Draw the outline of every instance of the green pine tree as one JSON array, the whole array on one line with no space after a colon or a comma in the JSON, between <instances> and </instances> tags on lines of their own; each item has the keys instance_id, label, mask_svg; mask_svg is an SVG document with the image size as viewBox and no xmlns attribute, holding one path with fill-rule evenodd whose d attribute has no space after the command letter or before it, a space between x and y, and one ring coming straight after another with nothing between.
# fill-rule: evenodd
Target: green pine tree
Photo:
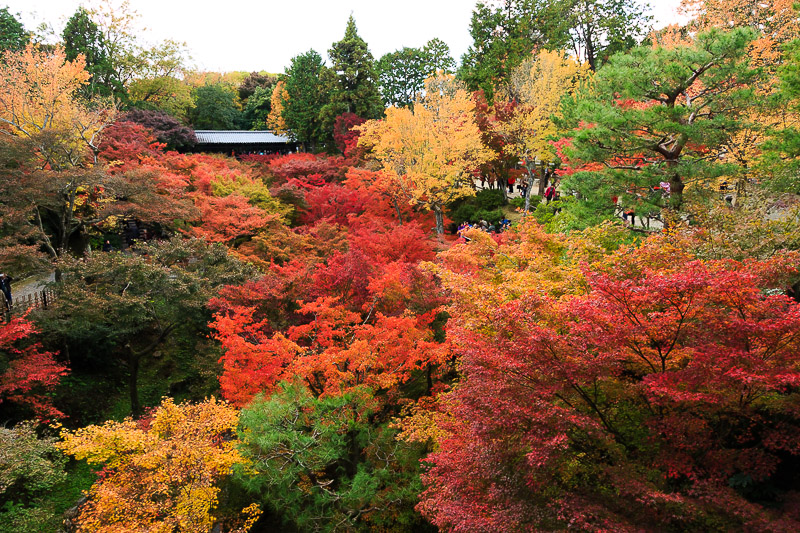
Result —
<instances>
[{"instance_id":1,"label":"green pine tree","mask_svg":"<svg viewBox=\"0 0 800 533\"><path fill-rule=\"evenodd\" d=\"M358 35L355 22L351 14L343 39L334 43L328 53L333 66L332 69L335 74L335 82L331 96L330 108L326 111L325 115L332 115L331 120L343 112L353 113L361 117L369 119L379 118L383 113L383 104L378 85L378 78L374 59L368 48L367 43Z\"/></svg>"},{"instance_id":2,"label":"green pine tree","mask_svg":"<svg viewBox=\"0 0 800 533\"><path fill-rule=\"evenodd\" d=\"M89 83L84 90L87 96L95 94L106 96L120 94L123 90L120 84L116 81L103 34L98 26L83 7L79 7L67 23L62 34L67 59L71 61L83 54L86 62L86 69L91 75Z\"/></svg>"},{"instance_id":3,"label":"green pine tree","mask_svg":"<svg viewBox=\"0 0 800 533\"><path fill-rule=\"evenodd\" d=\"M8 11L8 7L0 8L0 52L7 50L17 50L23 48L29 40L29 35L25 30L21 22L12 14Z\"/></svg>"},{"instance_id":4,"label":"green pine tree","mask_svg":"<svg viewBox=\"0 0 800 533\"><path fill-rule=\"evenodd\" d=\"M755 34L749 29L737 29L729 32L713 31L699 35L693 44L666 49L641 46L626 54L617 54L597 73L594 87L582 97L567 103L563 109L567 120L561 126L572 130L573 149L568 151L571 164L600 163L603 170L577 173L563 180L561 188L578 192L579 201L569 203L575 215L604 213L606 217L613 216L612 197L618 197L623 207L635 209L637 213L665 208L680 210L684 202L684 189L689 183L697 193L714 186L715 177L737 175L738 165L722 160L728 145L740 129L756 127L747 117L755 102L752 87L761 72L750 65L747 49ZM669 196L660 186L669 183Z\"/></svg>"}]
</instances>

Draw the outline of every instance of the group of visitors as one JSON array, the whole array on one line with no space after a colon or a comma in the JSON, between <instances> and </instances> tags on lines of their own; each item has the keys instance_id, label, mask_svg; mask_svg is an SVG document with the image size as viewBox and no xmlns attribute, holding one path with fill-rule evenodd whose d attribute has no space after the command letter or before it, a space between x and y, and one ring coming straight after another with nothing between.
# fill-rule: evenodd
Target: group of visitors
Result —
<instances>
[{"instance_id":1,"label":"group of visitors","mask_svg":"<svg viewBox=\"0 0 800 533\"><path fill-rule=\"evenodd\" d=\"M465 221L457 227L457 234L461 237L466 238L465 234L468 230L475 229L483 231L491 234L503 232L511 228L511 222L505 217L496 223L489 223L484 220L471 224Z\"/></svg>"},{"instance_id":2,"label":"group of visitors","mask_svg":"<svg viewBox=\"0 0 800 533\"><path fill-rule=\"evenodd\" d=\"M513 194L515 190L519 193L520 197L525 198L527 195L529 184L527 179L517 179L513 177L509 177L506 183L506 187L508 194ZM500 184L493 180L489 180L488 183L486 177L480 176L480 188L483 189L487 188L491 189L500 188ZM549 169L546 173L546 178L548 182L554 177L555 173ZM553 187L554 195L559 194Z\"/></svg>"}]
</instances>

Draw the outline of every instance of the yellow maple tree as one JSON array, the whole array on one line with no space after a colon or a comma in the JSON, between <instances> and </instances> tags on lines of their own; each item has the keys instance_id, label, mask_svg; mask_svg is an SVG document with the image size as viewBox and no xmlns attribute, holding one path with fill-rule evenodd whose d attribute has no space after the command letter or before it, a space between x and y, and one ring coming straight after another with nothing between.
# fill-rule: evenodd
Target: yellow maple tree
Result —
<instances>
[{"instance_id":1,"label":"yellow maple tree","mask_svg":"<svg viewBox=\"0 0 800 533\"><path fill-rule=\"evenodd\" d=\"M177 404L166 398L155 411L149 423L128 418L122 422L108 421L102 425L62 432L63 442L58 445L65 453L104 469L99 479L92 487L76 521L80 531L103 533L123 531L147 531L153 533L191 532L206 533L216 524L226 521L212 514L218 505L219 481L230 474L233 465L243 461L232 438L238 423L239 413L235 408L213 398L197 404ZM243 533L254 523L260 512L256 505L243 509L243 517L234 518L225 531Z\"/></svg>"},{"instance_id":2,"label":"yellow maple tree","mask_svg":"<svg viewBox=\"0 0 800 533\"><path fill-rule=\"evenodd\" d=\"M475 113L475 106L470 94L450 75L441 74L426 81L424 93L416 97L412 108L387 108L385 119L369 121L358 128L361 132L359 144L370 147L373 155L390 179L391 183L411 205L434 212L436 219L436 232L444 234L443 208L446 204L463 197L474 195L474 174L477 168L494 157L494 153L483 144Z\"/></svg>"},{"instance_id":3,"label":"yellow maple tree","mask_svg":"<svg viewBox=\"0 0 800 533\"><path fill-rule=\"evenodd\" d=\"M519 158L528 173L529 191L533 186L537 161L546 165L555 159L555 150L550 140L559 132L552 117L558 114L560 103L564 97L575 92L580 86L590 80L591 72L588 64L580 64L575 58L567 56L565 52L543 50L526 60L512 73L506 98L515 102L517 106L514 113L509 120L495 123L495 131L503 136L506 143L504 149L507 155Z\"/></svg>"},{"instance_id":4,"label":"yellow maple tree","mask_svg":"<svg viewBox=\"0 0 800 533\"><path fill-rule=\"evenodd\" d=\"M109 100L99 100L91 103L80 101L77 96L78 90L87 84L90 76L86 71L84 57L79 55L74 61L67 61L63 47L57 46L50 52L29 43L25 48L19 51L6 51L0 59L0 132L31 139L45 161L53 169L74 167L84 163L87 147L97 157L100 132L115 118L116 110Z\"/></svg>"}]
</instances>

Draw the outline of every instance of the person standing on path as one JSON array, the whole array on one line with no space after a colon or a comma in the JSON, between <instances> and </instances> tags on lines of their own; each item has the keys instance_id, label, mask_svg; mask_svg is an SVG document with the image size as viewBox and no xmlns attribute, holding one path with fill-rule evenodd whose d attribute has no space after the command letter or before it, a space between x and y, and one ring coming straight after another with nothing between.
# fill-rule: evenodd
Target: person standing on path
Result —
<instances>
[{"instance_id":1,"label":"person standing on path","mask_svg":"<svg viewBox=\"0 0 800 533\"><path fill-rule=\"evenodd\" d=\"M3 273L0 273L0 289L4 295L5 299L6 307L10 310L13 303L11 289L11 283L13 280L13 278Z\"/></svg>"}]
</instances>

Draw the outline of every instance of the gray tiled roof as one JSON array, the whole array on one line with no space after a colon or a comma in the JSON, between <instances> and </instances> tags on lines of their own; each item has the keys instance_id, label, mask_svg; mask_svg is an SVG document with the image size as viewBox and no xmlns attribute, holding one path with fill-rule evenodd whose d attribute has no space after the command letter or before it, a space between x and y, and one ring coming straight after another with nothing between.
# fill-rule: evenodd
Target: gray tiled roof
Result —
<instances>
[{"instance_id":1,"label":"gray tiled roof","mask_svg":"<svg viewBox=\"0 0 800 533\"><path fill-rule=\"evenodd\" d=\"M209 130L195 130L195 134L197 138L198 144L258 144L262 143L271 144L284 144L292 142L287 136L274 134L270 131L243 131Z\"/></svg>"}]
</instances>

